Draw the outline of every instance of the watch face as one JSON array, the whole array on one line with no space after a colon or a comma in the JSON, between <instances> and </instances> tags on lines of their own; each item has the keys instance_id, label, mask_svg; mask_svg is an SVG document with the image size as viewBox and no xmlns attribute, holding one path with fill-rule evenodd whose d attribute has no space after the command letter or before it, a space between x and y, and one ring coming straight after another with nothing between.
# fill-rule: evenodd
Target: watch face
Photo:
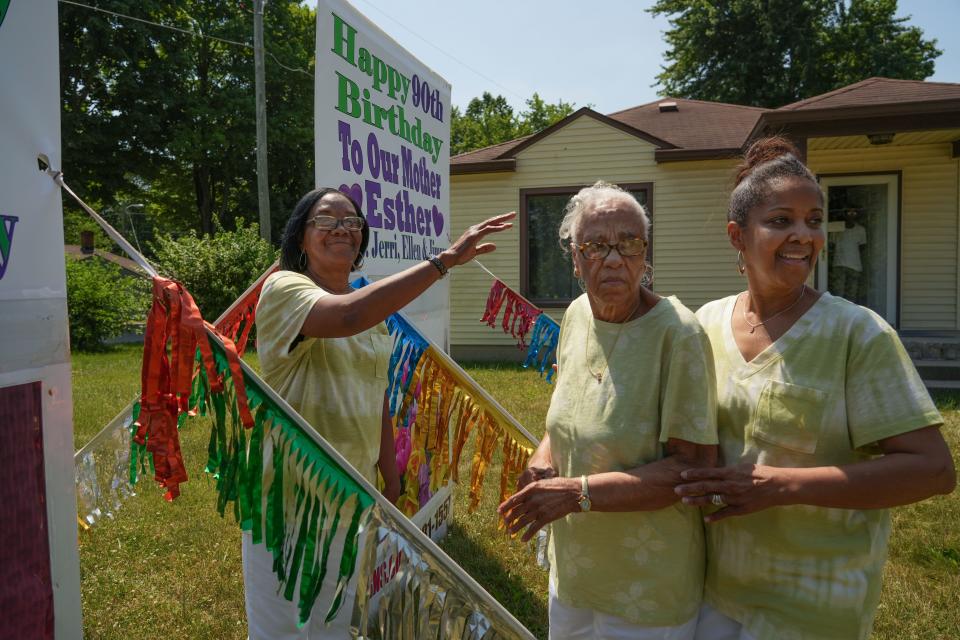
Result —
<instances>
[{"instance_id":1,"label":"watch face","mask_svg":"<svg viewBox=\"0 0 960 640\"><path fill-rule=\"evenodd\" d=\"M586 512L590 510L591 504L590 498L586 496L581 496L579 503L580 508L582 512Z\"/></svg>"}]
</instances>

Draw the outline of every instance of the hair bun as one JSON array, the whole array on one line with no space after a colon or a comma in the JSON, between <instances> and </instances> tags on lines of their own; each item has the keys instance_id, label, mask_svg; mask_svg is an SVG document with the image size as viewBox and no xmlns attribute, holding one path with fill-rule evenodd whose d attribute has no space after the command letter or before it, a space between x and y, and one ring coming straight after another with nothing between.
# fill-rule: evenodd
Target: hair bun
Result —
<instances>
[{"instance_id":1,"label":"hair bun","mask_svg":"<svg viewBox=\"0 0 960 640\"><path fill-rule=\"evenodd\" d=\"M800 154L796 146L787 138L780 136L772 136L759 139L752 143L744 155L744 161L738 168L735 184L739 185L757 166L788 154L798 159Z\"/></svg>"}]
</instances>

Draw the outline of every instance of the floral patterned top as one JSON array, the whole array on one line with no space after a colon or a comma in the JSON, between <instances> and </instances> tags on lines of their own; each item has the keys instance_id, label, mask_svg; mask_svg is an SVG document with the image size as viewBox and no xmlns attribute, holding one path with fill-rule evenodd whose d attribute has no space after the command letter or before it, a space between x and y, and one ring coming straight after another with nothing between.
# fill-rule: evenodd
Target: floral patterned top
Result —
<instances>
[{"instance_id":1,"label":"floral patterned top","mask_svg":"<svg viewBox=\"0 0 960 640\"><path fill-rule=\"evenodd\" d=\"M715 384L709 341L693 314L675 298L662 298L646 315L621 325L594 320L586 294L571 303L563 319L558 354L558 376L546 422L553 462L560 476L575 477L601 472L633 469L664 457L663 445L670 437L700 444L716 444ZM704 569L704 535L699 510L678 503L658 511L573 513L553 523L550 549L551 575L558 599L566 605L613 614L639 626L680 626L696 616L701 600Z\"/></svg>"}]
</instances>

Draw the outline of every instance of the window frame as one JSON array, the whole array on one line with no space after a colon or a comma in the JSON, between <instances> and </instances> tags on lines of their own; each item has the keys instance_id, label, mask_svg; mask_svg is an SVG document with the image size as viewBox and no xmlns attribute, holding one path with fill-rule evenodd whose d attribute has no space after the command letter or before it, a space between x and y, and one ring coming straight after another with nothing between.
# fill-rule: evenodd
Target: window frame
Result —
<instances>
[{"instance_id":1,"label":"window frame","mask_svg":"<svg viewBox=\"0 0 960 640\"><path fill-rule=\"evenodd\" d=\"M562 195L573 196L582 189L591 185L581 185L579 186L565 186L526 188L519 189L519 202L520 250L519 254L520 264L520 280L521 294L538 307L545 308L565 308L574 300L570 299L539 299L531 297L529 286L529 278L530 274L527 202L530 196L551 195ZM653 264L653 252L654 234L653 230L654 212L654 182L635 182L633 183L615 183L622 189L629 191L644 191L646 195L646 202L644 206L650 219L651 226L648 241L648 255L650 264Z\"/></svg>"}]
</instances>

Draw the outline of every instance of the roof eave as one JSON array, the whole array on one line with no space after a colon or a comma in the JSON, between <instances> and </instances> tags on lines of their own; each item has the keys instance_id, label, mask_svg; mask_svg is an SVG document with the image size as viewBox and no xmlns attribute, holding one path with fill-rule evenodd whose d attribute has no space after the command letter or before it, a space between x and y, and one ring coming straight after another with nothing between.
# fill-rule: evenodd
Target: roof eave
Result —
<instances>
[{"instance_id":1,"label":"roof eave","mask_svg":"<svg viewBox=\"0 0 960 640\"><path fill-rule=\"evenodd\" d=\"M729 159L735 158L742 153L742 147L732 147L728 148L696 149L657 149L654 154L656 162L661 163L704 160Z\"/></svg>"},{"instance_id":2,"label":"roof eave","mask_svg":"<svg viewBox=\"0 0 960 640\"><path fill-rule=\"evenodd\" d=\"M960 99L866 105L813 109L771 111L762 115L748 138L748 142L766 133L780 132L795 133L804 137L855 135L881 131L903 131L948 128L960 126Z\"/></svg>"},{"instance_id":3,"label":"roof eave","mask_svg":"<svg viewBox=\"0 0 960 640\"><path fill-rule=\"evenodd\" d=\"M456 175L476 174L502 172L514 172L516 169L516 160L513 158L500 159L476 162L450 163L450 175Z\"/></svg>"}]
</instances>

